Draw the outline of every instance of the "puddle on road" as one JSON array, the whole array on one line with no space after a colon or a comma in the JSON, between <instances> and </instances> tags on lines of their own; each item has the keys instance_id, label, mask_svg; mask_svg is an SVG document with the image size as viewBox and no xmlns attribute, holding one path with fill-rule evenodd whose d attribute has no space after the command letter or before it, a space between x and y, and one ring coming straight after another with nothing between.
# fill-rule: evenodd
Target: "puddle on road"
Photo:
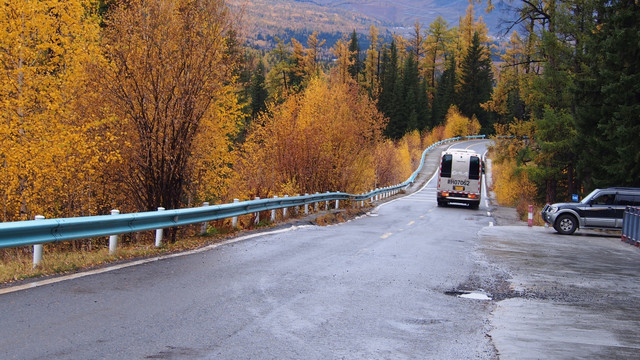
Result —
<instances>
[{"instance_id":1,"label":"puddle on road","mask_svg":"<svg viewBox=\"0 0 640 360\"><path fill-rule=\"evenodd\" d=\"M459 297L460 298L464 298L478 300L491 300L493 299L484 292L480 291L455 290L451 291L449 291L445 292L446 295Z\"/></svg>"}]
</instances>

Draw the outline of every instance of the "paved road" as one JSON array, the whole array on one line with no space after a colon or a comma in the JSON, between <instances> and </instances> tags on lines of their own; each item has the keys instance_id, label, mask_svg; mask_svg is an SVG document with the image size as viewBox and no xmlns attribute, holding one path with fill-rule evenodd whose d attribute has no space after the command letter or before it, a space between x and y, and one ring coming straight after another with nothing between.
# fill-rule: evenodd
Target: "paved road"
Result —
<instances>
[{"instance_id":1,"label":"paved road","mask_svg":"<svg viewBox=\"0 0 640 360\"><path fill-rule=\"evenodd\" d=\"M590 236L558 237L551 229L505 226L507 217L484 201L477 211L462 206L436 207L434 184L425 173L411 195L384 204L365 217L344 224L327 227L305 227L230 243L199 253L152 262L0 296L0 359L99 359L103 358L158 359L189 358L222 359L461 359L576 358L610 356L631 359L638 349L638 297L637 268L640 252L616 239ZM486 140L454 144L483 151ZM432 168L437 163L438 153L426 159ZM471 291L472 298L454 296ZM479 300L487 295L494 300Z\"/></svg>"}]
</instances>

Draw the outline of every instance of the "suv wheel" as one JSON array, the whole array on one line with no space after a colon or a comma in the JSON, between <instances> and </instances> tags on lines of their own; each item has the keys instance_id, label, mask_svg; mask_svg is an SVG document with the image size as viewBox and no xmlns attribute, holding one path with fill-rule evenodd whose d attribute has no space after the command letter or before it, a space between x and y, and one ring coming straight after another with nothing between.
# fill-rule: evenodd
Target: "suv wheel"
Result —
<instances>
[{"instance_id":1,"label":"suv wheel","mask_svg":"<svg viewBox=\"0 0 640 360\"><path fill-rule=\"evenodd\" d=\"M559 233L565 235L570 235L574 233L577 228L577 220L574 216L567 214L563 214L558 217L554 225L554 229Z\"/></svg>"}]
</instances>

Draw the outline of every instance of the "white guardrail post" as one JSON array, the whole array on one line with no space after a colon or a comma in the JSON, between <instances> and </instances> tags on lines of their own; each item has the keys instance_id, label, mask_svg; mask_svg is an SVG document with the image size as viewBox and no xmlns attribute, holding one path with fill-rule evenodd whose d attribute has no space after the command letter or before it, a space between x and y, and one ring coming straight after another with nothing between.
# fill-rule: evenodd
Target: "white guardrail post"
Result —
<instances>
[{"instance_id":1,"label":"white guardrail post","mask_svg":"<svg viewBox=\"0 0 640 360\"><path fill-rule=\"evenodd\" d=\"M309 208L308 203L305 203L304 206L305 215L308 215L309 213ZM307 196L310 194L306 193L305 192L305 196Z\"/></svg>"},{"instance_id":2,"label":"white guardrail post","mask_svg":"<svg viewBox=\"0 0 640 360\"><path fill-rule=\"evenodd\" d=\"M156 248L161 247L162 243L163 235L163 230L161 227L160 229L156 229L155 236L155 246ZM163 211L166 209L163 207L159 207L158 206L157 211Z\"/></svg>"},{"instance_id":3,"label":"white guardrail post","mask_svg":"<svg viewBox=\"0 0 640 360\"><path fill-rule=\"evenodd\" d=\"M232 216L232 228L235 229L238 227L238 216L234 216L233 218ZM234 205L235 203L239 203L239 199L234 199L233 201Z\"/></svg>"},{"instance_id":4,"label":"white guardrail post","mask_svg":"<svg viewBox=\"0 0 640 360\"><path fill-rule=\"evenodd\" d=\"M203 235L207 233L207 222L203 222L201 225L200 235ZM209 202L203 202L202 206L204 207L208 207L209 206Z\"/></svg>"},{"instance_id":5,"label":"white guardrail post","mask_svg":"<svg viewBox=\"0 0 640 360\"><path fill-rule=\"evenodd\" d=\"M118 236L117 234L115 235L110 235L109 238L109 254L112 255L116 253L118 240ZM116 209L112 209L114 210L111 210L111 215L119 215L120 211Z\"/></svg>"},{"instance_id":6,"label":"white guardrail post","mask_svg":"<svg viewBox=\"0 0 640 360\"><path fill-rule=\"evenodd\" d=\"M276 211L277 211L276 209L272 209L271 212L271 222L274 223L275 223L276 219ZM273 196L274 200L277 200L278 198L278 196Z\"/></svg>"},{"instance_id":7,"label":"white guardrail post","mask_svg":"<svg viewBox=\"0 0 640 360\"><path fill-rule=\"evenodd\" d=\"M288 208L286 208L286 207L282 209L282 215L283 219L286 219L287 218L287 214ZM284 195L285 199L289 197L288 195Z\"/></svg>"},{"instance_id":8,"label":"white guardrail post","mask_svg":"<svg viewBox=\"0 0 640 360\"><path fill-rule=\"evenodd\" d=\"M40 264L42 260L43 250L43 244L37 244L33 246L33 268L35 268ZM34 219L35 220L41 220L45 219L45 217L41 215L36 215Z\"/></svg>"},{"instance_id":9,"label":"white guardrail post","mask_svg":"<svg viewBox=\"0 0 640 360\"><path fill-rule=\"evenodd\" d=\"M254 224L257 225L259 224L260 220L260 213L259 211L253 214L255 214L255 219ZM260 200L260 197L255 197L255 200Z\"/></svg>"}]
</instances>

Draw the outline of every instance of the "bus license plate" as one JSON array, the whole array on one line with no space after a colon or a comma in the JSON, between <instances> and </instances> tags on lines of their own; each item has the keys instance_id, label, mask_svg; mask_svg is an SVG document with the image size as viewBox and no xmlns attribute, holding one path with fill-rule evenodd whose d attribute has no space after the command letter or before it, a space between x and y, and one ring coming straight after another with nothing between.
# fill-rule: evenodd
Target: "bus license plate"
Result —
<instances>
[{"instance_id":1,"label":"bus license plate","mask_svg":"<svg viewBox=\"0 0 640 360\"><path fill-rule=\"evenodd\" d=\"M462 186L454 186L454 190L457 191L464 191L464 187Z\"/></svg>"}]
</instances>

